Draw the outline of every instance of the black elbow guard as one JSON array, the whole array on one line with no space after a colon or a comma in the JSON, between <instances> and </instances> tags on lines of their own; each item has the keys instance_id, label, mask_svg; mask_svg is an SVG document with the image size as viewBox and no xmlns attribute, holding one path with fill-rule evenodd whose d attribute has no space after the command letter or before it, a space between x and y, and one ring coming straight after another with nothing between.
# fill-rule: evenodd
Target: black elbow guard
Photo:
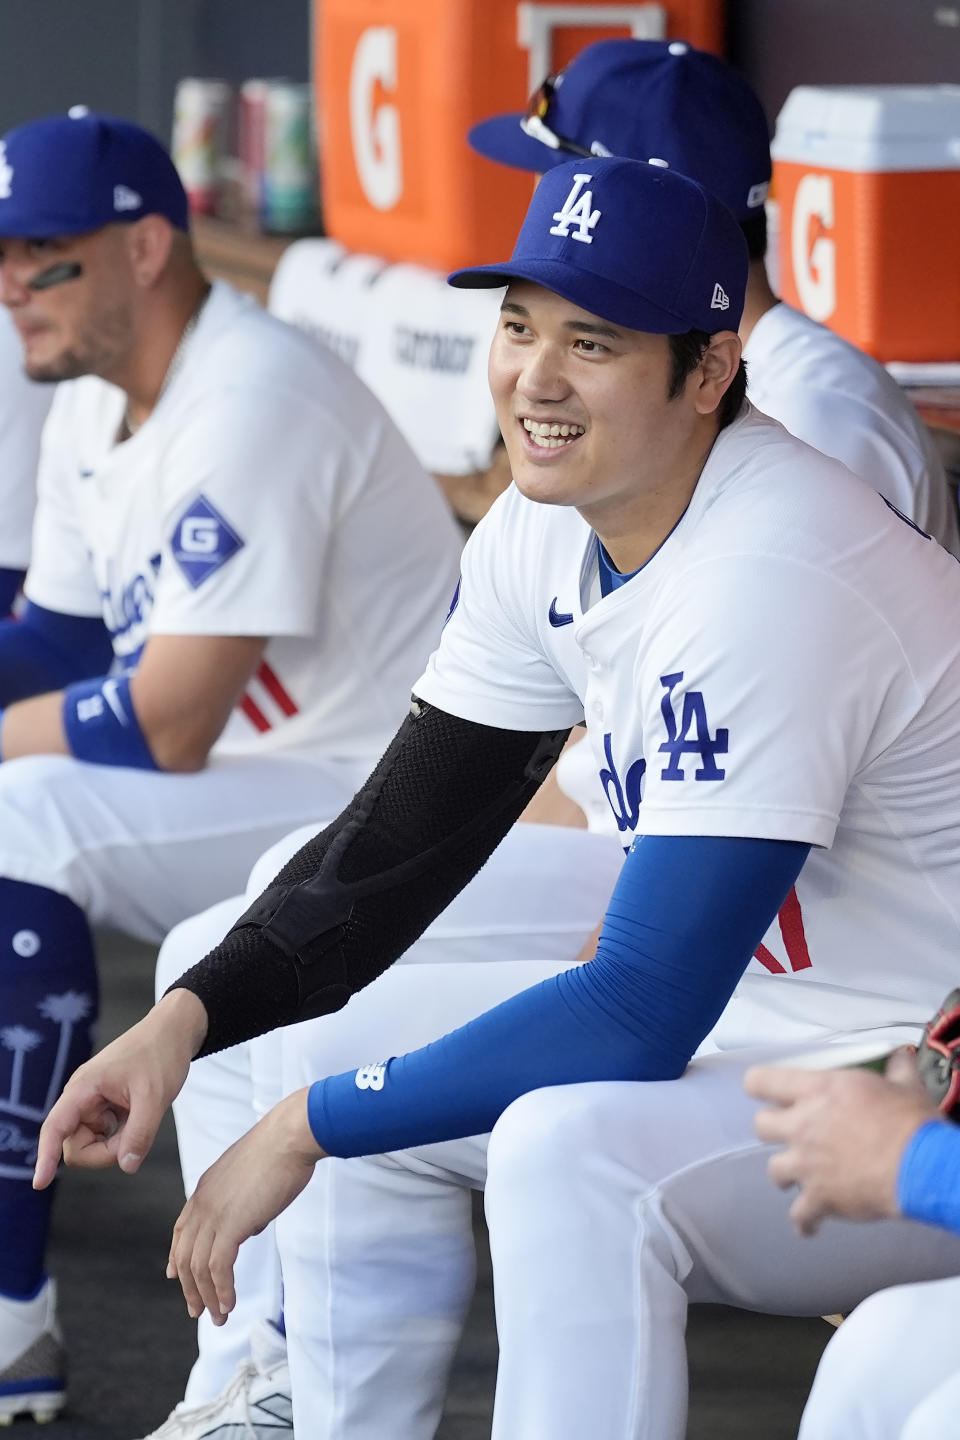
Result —
<instances>
[{"instance_id":1,"label":"black elbow guard","mask_svg":"<svg viewBox=\"0 0 960 1440\"><path fill-rule=\"evenodd\" d=\"M459 719L414 698L409 715L373 773L338 820L300 850L234 926L221 946L177 983L195 990L206 1005L211 1024L202 1054L281 1025L335 1011L409 947L482 866L526 806L554 764L569 731L541 733L502 730Z\"/></svg>"}]
</instances>

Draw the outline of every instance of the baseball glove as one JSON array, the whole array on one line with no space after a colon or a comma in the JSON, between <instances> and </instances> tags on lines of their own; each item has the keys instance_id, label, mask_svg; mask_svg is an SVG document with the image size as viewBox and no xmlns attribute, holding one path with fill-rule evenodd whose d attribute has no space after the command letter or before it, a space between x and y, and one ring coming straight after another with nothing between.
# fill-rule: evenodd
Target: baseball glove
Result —
<instances>
[{"instance_id":1,"label":"baseball glove","mask_svg":"<svg viewBox=\"0 0 960 1440\"><path fill-rule=\"evenodd\" d=\"M935 1015L927 1024L917 1050L916 1060L919 1073L929 1094L941 1111L955 1121L960 1121L960 987L950 992Z\"/></svg>"}]
</instances>

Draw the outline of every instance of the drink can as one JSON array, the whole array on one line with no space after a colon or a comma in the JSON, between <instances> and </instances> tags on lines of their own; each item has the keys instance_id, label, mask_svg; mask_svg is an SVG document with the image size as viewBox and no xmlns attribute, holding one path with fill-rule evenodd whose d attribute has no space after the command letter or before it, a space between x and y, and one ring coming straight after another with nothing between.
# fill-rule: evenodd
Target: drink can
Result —
<instances>
[{"instance_id":1,"label":"drink can","mask_svg":"<svg viewBox=\"0 0 960 1440\"><path fill-rule=\"evenodd\" d=\"M172 155L187 194L191 210L200 214L213 214L216 208L222 162L225 154L231 93L229 85L217 79L186 78L179 82L175 94Z\"/></svg>"},{"instance_id":2,"label":"drink can","mask_svg":"<svg viewBox=\"0 0 960 1440\"><path fill-rule=\"evenodd\" d=\"M238 153L241 185L244 202L250 208L259 212L262 198L266 143L266 98L270 83L267 79L251 78L242 84L239 94L238 117Z\"/></svg>"},{"instance_id":3,"label":"drink can","mask_svg":"<svg viewBox=\"0 0 960 1440\"><path fill-rule=\"evenodd\" d=\"M302 231L311 228L316 219L316 180L311 118L312 114L311 89L309 85L282 81L270 81L265 98L265 157L261 204L261 223L265 230L278 233Z\"/></svg>"}]
</instances>

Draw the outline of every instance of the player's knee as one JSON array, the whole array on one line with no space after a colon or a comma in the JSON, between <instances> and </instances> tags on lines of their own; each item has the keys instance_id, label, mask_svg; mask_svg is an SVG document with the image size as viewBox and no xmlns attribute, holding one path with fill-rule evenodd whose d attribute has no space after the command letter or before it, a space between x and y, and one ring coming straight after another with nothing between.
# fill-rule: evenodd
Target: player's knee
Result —
<instances>
[{"instance_id":1,"label":"player's knee","mask_svg":"<svg viewBox=\"0 0 960 1440\"><path fill-rule=\"evenodd\" d=\"M80 789L89 797L89 783L77 761L70 757L41 755L21 758L0 765L0 874L61 890L79 903L83 903L81 896L74 894L70 881L70 866L78 847L71 820L72 808ZM79 801L89 812L89 802Z\"/></svg>"},{"instance_id":2,"label":"player's knee","mask_svg":"<svg viewBox=\"0 0 960 1440\"><path fill-rule=\"evenodd\" d=\"M588 1086L571 1086L552 1087L529 1092L511 1104L496 1123L491 1136L488 1154L488 1187L516 1183L533 1184L540 1180L549 1184L556 1175L569 1180L571 1155L581 1155L588 1147L591 1135L596 1132Z\"/></svg>"},{"instance_id":3,"label":"player's knee","mask_svg":"<svg viewBox=\"0 0 960 1440\"><path fill-rule=\"evenodd\" d=\"M900 1433L898 1440L928 1440L937 1436L947 1436L954 1433L960 1402L960 1372L942 1383L925 1398L911 1413Z\"/></svg>"},{"instance_id":4,"label":"player's knee","mask_svg":"<svg viewBox=\"0 0 960 1440\"><path fill-rule=\"evenodd\" d=\"M896 1367L904 1333L912 1333L912 1317L916 1303L915 1291L924 1287L902 1286L881 1291L867 1298L847 1317L831 1339L822 1357L804 1417L803 1440L814 1440L821 1434L835 1432L821 1428L826 1424L832 1427L839 1417L845 1421L847 1413L859 1413L866 1397L882 1393L884 1372Z\"/></svg>"}]
</instances>

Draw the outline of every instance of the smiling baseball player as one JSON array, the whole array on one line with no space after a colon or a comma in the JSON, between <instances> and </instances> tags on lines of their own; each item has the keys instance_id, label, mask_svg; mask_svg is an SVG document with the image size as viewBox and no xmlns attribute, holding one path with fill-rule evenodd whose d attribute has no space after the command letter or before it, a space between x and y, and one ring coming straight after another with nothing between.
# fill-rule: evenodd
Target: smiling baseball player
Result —
<instances>
[{"instance_id":1,"label":"smiling baseball player","mask_svg":"<svg viewBox=\"0 0 960 1440\"><path fill-rule=\"evenodd\" d=\"M148 133L127 122L81 110L22 126L5 136L0 209L0 295L21 337L26 371L35 381L60 382L43 437L36 522L23 619L0 625L0 1115L0 1420L25 1410L46 1418L63 1404L62 1362L52 1286L42 1268L50 1199L29 1188L40 1122L73 1067L89 1054L97 985L89 924L106 924L157 943L175 922L241 889L250 867L267 846L320 813L336 813L365 775L404 712L411 674L430 653L455 584L461 543L442 499L376 401L334 356L226 285L208 285L191 251L185 193L169 156Z\"/></svg>"},{"instance_id":2,"label":"smiling baseball player","mask_svg":"<svg viewBox=\"0 0 960 1440\"><path fill-rule=\"evenodd\" d=\"M850 473L745 404L738 335L748 257L736 219L690 179L631 160L581 157L541 180L510 261L454 274L452 284L507 286L489 376L516 481L468 542L459 597L402 728L368 782L337 822L299 852L205 961L186 973L144 1021L75 1075L42 1133L36 1183L49 1182L62 1148L73 1163L138 1165L193 1056L340 1006L392 962L488 856L551 764L569 727L584 716L601 782L629 854L608 909L596 958L515 997L425 1048L321 1080L285 1099L204 1176L176 1227L170 1261L193 1312L227 1318L237 1246L301 1194L319 1158L376 1156L331 1170L347 1223L373 1194L395 1208L375 1239L331 1225L338 1249L319 1311L338 1365L325 1404L326 1435L428 1437L469 1275L461 1187L486 1181L502 1343L495 1435L540 1440L595 1434L678 1440L686 1426L684 1319L690 1297L800 1314L842 1309L880 1284L955 1270L960 1240L892 1222L862 1237L826 1226L813 1242L794 1236L782 1197L769 1185L739 1077L758 1045L777 1055L814 1036L921 1024L950 983L960 936L960 821L944 803L960 779L958 563ZM407 1243L427 1203L443 1242L424 1254ZM687 1065L709 1035L713 1054Z\"/></svg>"},{"instance_id":3,"label":"smiling baseball player","mask_svg":"<svg viewBox=\"0 0 960 1440\"><path fill-rule=\"evenodd\" d=\"M526 112L494 116L474 126L468 137L473 148L495 162L540 173L579 154L622 155L673 168L703 184L737 217L744 232L750 257L744 308L739 326L751 402L809 444L842 461L956 555L960 555L957 508L933 440L908 398L880 364L826 327L778 299L771 288L766 271L767 227L765 205L771 177L768 124L761 103L744 77L725 61L684 41L610 39L585 47L560 74L548 77L531 98Z\"/></svg>"}]
</instances>

